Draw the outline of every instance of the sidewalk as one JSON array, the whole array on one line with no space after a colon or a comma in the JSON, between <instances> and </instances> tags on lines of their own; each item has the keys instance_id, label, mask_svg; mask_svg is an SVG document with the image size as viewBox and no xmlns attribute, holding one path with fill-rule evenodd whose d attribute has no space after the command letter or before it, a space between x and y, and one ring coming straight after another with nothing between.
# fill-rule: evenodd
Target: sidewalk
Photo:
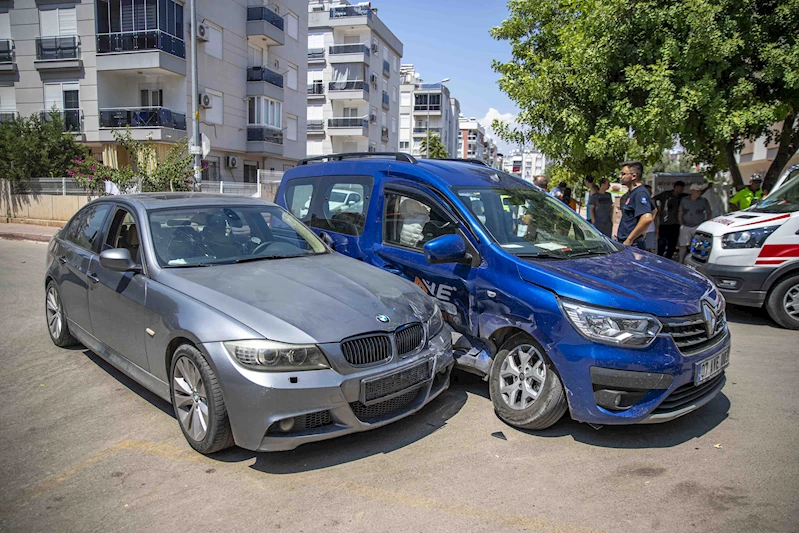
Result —
<instances>
[{"instance_id":1,"label":"sidewalk","mask_svg":"<svg viewBox=\"0 0 799 533\"><path fill-rule=\"evenodd\" d=\"M59 228L24 224L4 223L0 223L0 238L5 239L24 240L48 243Z\"/></svg>"}]
</instances>

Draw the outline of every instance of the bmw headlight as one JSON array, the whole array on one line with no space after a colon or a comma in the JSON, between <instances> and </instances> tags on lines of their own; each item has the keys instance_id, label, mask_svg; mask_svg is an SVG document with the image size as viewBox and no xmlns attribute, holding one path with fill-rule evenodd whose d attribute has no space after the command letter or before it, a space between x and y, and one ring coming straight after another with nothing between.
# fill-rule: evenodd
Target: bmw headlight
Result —
<instances>
[{"instance_id":1,"label":"bmw headlight","mask_svg":"<svg viewBox=\"0 0 799 533\"><path fill-rule=\"evenodd\" d=\"M562 301L561 304L565 314L570 322L580 334L589 339L610 344L622 345L634 347L645 347L652 343L659 333L662 327L658 319L650 315L607 310L588 306L572 302Z\"/></svg>"},{"instance_id":2,"label":"bmw headlight","mask_svg":"<svg viewBox=\"0 0 799 533\"><path fill-rule=\"evenodd\" d=\"M443 317L440 308L436 303L433 313L428 321L428 337L431 338L438 334L442 329L444 325Z\"/></svg>"},{"instance_id":3,"label":"bmw headlight","mask_svg":"<svg viewBox=\"0 0 799 533\"><path fill-rule=\"evenodd\" d=\"M239 341L224 342L225 347L229 354L245 367L255 370L270 372L287 372L313 370L329 368L329 364L326 357L316 345L294 345L265 340L245 340Z\"/></svg>"},{"instance_id":4,"label":"bmw headlight","mask_svg":"<svg viewBox=\"0 0 799 533\"><path fill-rule=\"evenodd\" d=\"M722 238L722 248L727 249L735 249L760 248L770 234L780 227L779 225L766 227L725 234Z\"/></svg>"}]
</instances>

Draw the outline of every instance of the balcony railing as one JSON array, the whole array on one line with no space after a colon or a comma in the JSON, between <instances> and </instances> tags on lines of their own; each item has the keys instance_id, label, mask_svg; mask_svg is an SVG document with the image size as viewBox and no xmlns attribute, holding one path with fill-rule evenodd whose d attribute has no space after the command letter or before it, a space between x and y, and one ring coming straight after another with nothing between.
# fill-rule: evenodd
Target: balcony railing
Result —
<instances>
[{"instance_id":1,"label":"balcony railing","mask_svg":"<svg viewBox=\"0 0 799 533\"><path fill-rule=\"evenodd\" d=\"M381 139L383 142L387 142L389 138L389 131L387 127L382 127L381 132Z\"/></svg>"},{"instance_id":2,"label":"balcony railing","mask_svg":"<svg viewBox=\"0 0 799 533\"><path fill-rule=\"evenodd\" d=\"M344 44L342 45L333 45L329 47L329 54L333 55L344 54L351 54L362 53L369 57L370 54L370 50L367 45L363 44Z\"/></svg>"},{"instance_id":3,"label":"balcony railing","mask_svg":"<svg viewBox=\"0 0 799 533\"><path fill-rule=\"evenodd\" d=\"M76 59L80 57L80 38L76 35L67 35L69 36L36 37L36 60L53 60Z\"/></svg>"},{"instance_id":4,"label":"balcony railing","mask_svg":"<svg viewBox=\"0 0 799 533\"><path fill-rule=\"evenodd\" d=\"M382 107L386 110L390 108L390 102L388 93L386 91L382 91Z\"/></svg>"},{"instance_id":5,"label":"balcony railing","mask_svg":"<svg viewBox=\"0 0 799 533\"><path fill-rule=\"evenodd\" d=\"M330 18L355 17L365 16L371 19L373 15L371 8L368 6L339 6L330 8Z\"/></svg>"},{"instance_id":6,"label":"balcony railing","mask_svg":"<svg viewBox=\"0 0 799 533\"><path fill-rule=\"evenodd\" d=\"M279 29L279 30L284 31L284 19L278 14L266 7L260 6L262 7L248 7L247 12L247 21L258 21L262 20L267 22Z\"/></svg>"},{"instance_id":7,"label":"balcony railing","mask_svg":"<svg viewBox=\"0 0 799 533\"><path fill-rule=\"evenodd\" d=\"M69 109L65 110L49 109L49 110L40 110L40 117L43 122L51 122L55 116L60 116L63 123L65 133L66 132L83 132L83 112L79 109Z\"/></svg>"},{"instance_id":8,"label":"balcony railing","mask_svg":"<svg viewBox=\"0 0 799 533\"><path fill-rule=\"evenodd\" d=\"M434 104L428 105L424 104L422 105L415 105L414 107L414 111L440 111L441 107L440 104Z\"/></svg>"},{"instance_id":9,"label":"balcony railing","mask_svg":"<svg viewBox=\"0 0 799 533\"><path fill-rule=\"evenodd\" d=\"M369 93L369 86L367 82L360 80L355 80L351 81L330 81L328 87L330 91L345 91L362 90Z\"/></svg>"},{"instance_id":10,"label":"balcony railing","mask_svg":"<svg viewBox=\"0 0 799 533\"><path fill-rule=\"evenodd\" d=\"M315 82L307 85L307 95L324 95L324 82Z\"/></svg>"},{"instance_id":11,"label":"balcony railing","mask_svg":"<svg viewBox=\"0 0 799 533\"><path fill-rule=\"evenodd\" d=\"M0 63L12 63L14 60L14 41L10 39L0 39Z\"/></svg>"},{"instance_id":12,"label":"balcony railing","mask_svg":"<svg viewBox=\"0 0 799 533\"><path fill-rule=\"evenodd\" d=\"M281 145L283 144L283 133L281 130L266 126L250 125L248 127L248 135L247 140L251 142L264 142Z\"/></svg>"},{"instance_id":13,"label":"balcony railing","mask_svg":"<svg viewBox=\"0 0 799 533\"><path fill-rule=\"evenodd\" d=\"M323 48L308 49L308 60L324 60L325 56L325 49Z\"/></svg>"},{"instance_id":14,"label":"balcony railing","mask_svg":"<svg viewBox=\"0 0 799 533\"><path fill-rule=\"evenodd\" d=\"M269 83L280 88L284 88L284 82L283 75L266 67L249 67L247 74L247 81L261 81Z\"/></svg>"},{"instance_id":15,"label":"balcony railing","mask_svg":"<svg viewBox=\"0 0 799 533\"><path fill-rule=\"evenodd\" d=\"M7 123L12 122L20 116L16 110L0 110L0 123Z\"/></svg>"},{"instance_id":16,"label":"balcony railing","mask_svg":"<svg viewBox=\"0 0 799 533\"><path fill-rule=\"evenodd\" d=\"M307 120L307 131L311 132L312 131L324 131L324 120Z\"/></svg>"},{"instance_id":17,"label":"balcony railing","mask_svg":"<svg viewBox=\"0 0 799 533\"><path fill-rule=\"evenodd\" d=\"M414 135L415 134L426 134L429 130L429 132L439 134L441 133L441 128L439 127L423 128L416 128L416 126L413 130Z\"/></svg>"},{"instance_id":18,"label":"balcony railing","mask_svg":"<svg viewBox=\"0 0 799 533\"><path fill-rule=\"evenodd\" d=\"M390 76L390 65L389 61L385 60L383 60L383 74L387 76Z\"/></svg>"},{"instance_id":19,"label":"balcony railing","mask_svg":"<svg viewBox=\"0 0 799 533\"><path fill-rule=\"evenodd\" d=\"M344 117L342 118L332 118L328 119L328 127L331 128L361 128L359 127L368 128L368 121L366 117Z\"/></svg>"},{"instance_id":20,"label":"balcony railing","mask_svg":"<svg viewBox=\"0 0 799 533\"><path fill-rule=\"evenodd\" d=\"M126 127L137 128L151 128L166 127L186 131L186 114L178 113L164 107L138 107L136 108L112 108L100 109L100 128L122 128Z\"/></svg>"},{"instance_id":21,"label":"balcony railing","mask_svg":"<svg viewBox=\"0 0 799 533\"><path fill-rule=\"evenodd\" d=\"M186 58L185 42L177 37L158 30L151 30L147 31L141 31L98 34L97 39L97 54L159 50L184 59Z\"/></svg>"}]
</instances>

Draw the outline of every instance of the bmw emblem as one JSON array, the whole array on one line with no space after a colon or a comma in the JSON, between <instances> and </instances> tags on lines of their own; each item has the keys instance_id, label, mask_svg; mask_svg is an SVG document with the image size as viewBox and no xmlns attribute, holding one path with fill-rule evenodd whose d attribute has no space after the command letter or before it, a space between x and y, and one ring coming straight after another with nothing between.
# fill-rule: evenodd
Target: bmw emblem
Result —
<instances>
[{"instance_id":1,"label":"bmw emblem","mask_svg":"<svg viewBox=\"0 0 799 533\"><path fill-rule=\"evenodd\" d=\"M390 318L388 316L380 314L381 315L377 315L376 318L379 322L383 323L387 323L390 322Z\"/></svg>"}]
</instances>

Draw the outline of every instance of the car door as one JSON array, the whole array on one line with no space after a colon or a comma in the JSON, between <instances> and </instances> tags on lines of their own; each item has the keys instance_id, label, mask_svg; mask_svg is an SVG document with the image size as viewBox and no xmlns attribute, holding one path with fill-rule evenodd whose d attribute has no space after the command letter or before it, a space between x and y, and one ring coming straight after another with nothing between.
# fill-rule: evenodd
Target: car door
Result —
<instances>
[{"instance_id":1,"label":"car door","mask_svg":"<svg viewBox=\"0 0 799 533\"><path fill-rule=\"evenodd\" d=\"M387 271L403 276L421 287L424 291L438 300L448 322L458 331L467 335L477 335L477 325L475 319L474 295L480 260L472 241L473 237L464 232L455 214L441 202L436 200L432 191L415 186L403 185L394 182L386 185L378 201L383 202L377 208L382 210L382 225L374 225L374 230L382 234L373 236L375 240L371 263ZM461 236L474 259L470 264L451 263L443 264L430 264L425 260L424 245L434 238L453 233Z\"/></svg>"},{"instance_id":2,"label":"car door","mask_svg":"<svg viewBox=\"0 0 799 533\"><path fill-rule=\"evenodd\" d=\"M145 308L148 279L144 272L144 265L139 246L141 233L137 219L132 212L122 206L116 206L108 224L102 244L103 250L118 248L125 248L129 250L133 259L143 269L138 272L117 272L103 268L99 261L99 255L91 263L89 295L89 308L94 335L106 345L141 368L148 370L145 342L146 329L156 318Z\"/></svg>"},{"instance_id":3,"label":"car door","mask_svg":"<svg viewBox=\"0 0 799 533\"><path fill-rule=\"evenodd\" d=\"M371 199L374 182L373 178L367 175L346 173L346 174L301 178L289 181L282 192L286 207L319 235L329 245L337 251L351 257L366 260L367 256L361 248L361 236L364 230Z\"/></svg>"},{"instance_id":4,"label":"car door","mask_svg":"<svg viewBox=\"0 0 799 533\"><path fill-rule=\"evenodd\" d=\"M60 296L68 319L91 334L92 328L89 311L88 297L89 281L88 276L91 264L99 247L106 218L111 209L111 205L106 203L97 203L85 207L74 216L54 250L54 255L58 263Z\"/></svg>"}]
</instances>

